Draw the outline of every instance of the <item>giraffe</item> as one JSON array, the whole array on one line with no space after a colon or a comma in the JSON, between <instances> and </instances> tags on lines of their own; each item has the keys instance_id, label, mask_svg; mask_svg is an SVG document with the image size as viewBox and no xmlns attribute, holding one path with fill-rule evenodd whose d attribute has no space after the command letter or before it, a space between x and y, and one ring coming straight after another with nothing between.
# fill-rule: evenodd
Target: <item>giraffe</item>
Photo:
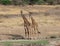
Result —
<instances>
[{"instance_id":1,"label":"giraffe","mask_svg":"<svg viewBox=\"0 0 60 46\"><path fill-rule=\"evenodd\" d=\"M32 27L36 35L38 34L38 38L40 33L41 34L41 32L39 32L38 28L38 24L31 15L32 13L33 12L29 12L29 16L31 19L32 23Z\"/></svg>"},{"instance_id":2,"label":"giraffe","mask_svg":"<svg viewBox=\"0 0 60 46\"><path fill-rule=\"evenodd\" d=\"M24 21L24 26L25 34L25 38L27 35L28 39L29 37L30 31L29 33L31 24L23 14L22 10L21 12L21 15Z\"/></svg>"}]
</instances>

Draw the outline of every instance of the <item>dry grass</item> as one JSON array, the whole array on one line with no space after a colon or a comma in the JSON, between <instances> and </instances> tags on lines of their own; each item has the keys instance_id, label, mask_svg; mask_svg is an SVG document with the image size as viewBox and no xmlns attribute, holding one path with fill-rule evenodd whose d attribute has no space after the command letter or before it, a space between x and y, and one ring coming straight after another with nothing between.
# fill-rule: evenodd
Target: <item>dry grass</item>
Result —
<instances>
[{"instance_id":1,"label":"dry grass","mask_svg":"<svg viewBox=\"0 0 60 46\"><path fill-rule=\"evenodd\" d=\"M20 14L20 10L23 10L24 11L24 14L29 14L28 12L32 11L35 14L33 14L34 19L38 22L39 25L39 31L41 31L41 35L40 36L44 37L44 36L47 36L48 35L49 36L49 35L52 35L55 34L55 35L59 35L60 33L59 32L60 32L60 20L59 20L60 19L60 16L54 14L54 12L53 9L55 9L56 12L60 12L58 10L60 10L59 8L60 8L60 6L46 6L46 5L43 5L41 6L41 5L40 6L37 6L37 5L34 6L33 7L30 7L30 6L24 6L23 8L18 6L0 6L0 13L1 15L0 16L2 16L2 18L0 17L0 33L1 35L0 36L1 38L7 37L4 35L4 37L3 36L2 34L18 34L18 35L21 35L24 36L24 29L23 29L23 19L21 18L21 16L18 15L16 15L16 17L14 16L15 14ZM10 15L8 17L3 17L6 16L6 14L14 14L13 16L11 15L11 17L9 17ZM50 13L51 11L50 10L52 9L53 14L52 13ZM29 21L31 21L29 18L29 17L27 17ZM28 16L28 15L25 15ZM57 7L59 7L57 8ZM28 9L28 8L30 8ZM57 11L56 10L57 9ZM2 14L4 14L2 15ZM47 13L47 14L46 14Z\"/></svg>"}]
</instances>

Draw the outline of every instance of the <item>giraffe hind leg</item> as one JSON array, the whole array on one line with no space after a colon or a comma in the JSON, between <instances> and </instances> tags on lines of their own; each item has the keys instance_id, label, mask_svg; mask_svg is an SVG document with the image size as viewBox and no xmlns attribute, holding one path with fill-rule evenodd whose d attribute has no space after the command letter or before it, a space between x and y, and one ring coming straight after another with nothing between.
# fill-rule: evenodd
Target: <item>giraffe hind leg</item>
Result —
<instances>
[{"instance_id":1,"label":"giraffe hind leg","mask_svg":"<svg viewBox=\"0 0 60 46\"><path fill-rule=\"evenodd\" d=\"M39 31L37 27L36 26L37 34L38 37L37 37L39 40L41 32Z\"/></svg>"}]
</instances>

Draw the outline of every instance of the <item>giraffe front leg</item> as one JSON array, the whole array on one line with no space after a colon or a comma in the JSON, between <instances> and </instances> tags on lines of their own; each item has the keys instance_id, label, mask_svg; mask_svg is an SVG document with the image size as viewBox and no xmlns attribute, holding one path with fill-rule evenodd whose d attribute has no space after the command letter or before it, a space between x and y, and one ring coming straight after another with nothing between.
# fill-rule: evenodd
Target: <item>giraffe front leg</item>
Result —
<instances>
[{"instance_id":1,"label":"giraffe front leg","mask_svg":"<svg viewBox=\"0 0 60 46\"><path fill-rule=\"evenodd\" d=\"M28 40L30 36L28 35L30 35L29 31L30 33L29 28L28 26L27 28L27 36Z\"/></svg>"},{"instance_id":2,"label":"giraffe front leg","mask_svg":"<svg viewBox=\"0 0 60 46\"><path fill-rule=\"evenodd\" d=\"M26 27L24 27L25 33L25 38L27 38L27 31Z\"/></svg>"}]
</instances>

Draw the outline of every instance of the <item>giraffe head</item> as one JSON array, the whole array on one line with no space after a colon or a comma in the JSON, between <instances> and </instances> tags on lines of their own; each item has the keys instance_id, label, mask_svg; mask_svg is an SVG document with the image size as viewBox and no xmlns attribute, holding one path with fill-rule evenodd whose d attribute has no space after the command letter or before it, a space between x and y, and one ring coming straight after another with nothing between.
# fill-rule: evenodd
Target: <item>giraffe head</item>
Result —
<instances>
[{"instance_id":1,"label":"giraffe head","mask_svg":"<svg viewBox=\"0 0 60 46\"><path fill-rule=\"evenodd\" d=\"M33 12L29 12L29 17L31 17L32 13Z\"/></svg>"},{"instance_id":2,"label":"giraffe head","mask_svg":"<svg viewBox=\"0 0 60 46\"><path fill-rule=\"evenodd\" d=\"M23 11L21 10L20 12L22 17L23 16L24 17Z\"/></svg>"},{"instance_id":3,"label":"giraffe head","mask_svg":"<svg viewBox=\"0 0 60 46\"><path fill-rule=\"evenodd\" d=\"M21 14L23 14L23 11L21 9Z\"/></svg>"}]
</instances>

